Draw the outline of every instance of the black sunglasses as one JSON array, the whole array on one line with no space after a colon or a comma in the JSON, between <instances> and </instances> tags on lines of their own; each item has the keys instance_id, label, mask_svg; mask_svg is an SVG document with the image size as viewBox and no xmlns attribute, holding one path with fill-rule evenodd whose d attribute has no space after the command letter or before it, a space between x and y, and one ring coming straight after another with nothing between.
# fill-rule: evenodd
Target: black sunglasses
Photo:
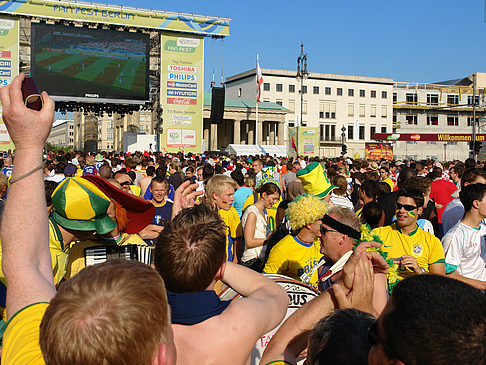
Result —
<instances>
[{"instance_id":1,"label":"black sunglasses","mask_svg":"<svg viewBox=\"0 0 486 365\"><path fill-rule=\"evenodd\" d=\"M371 346L373 346L379 343L384 346L386 350L389 354L391 357L395 358L404 363L398 356L397 353L394 348L390 345L383 339L379 336L378 332L378 328L377 321L376 321L369 327L368 332L368 340Z\"/></svg>"},{"instance_id":2,"label":"black sunglasses","mask_svg":"<svg viewBox=\"0 0 486 365\"><path fill-rule=\"evenodd\" d=\"M413 205L405 204L396 203L396 206L397 210L401 210L399 209L403 208L407 211L411 211L418 208L418 207Z\"/></svg>"},{"instance_id":3,"label":"black sunglasses","mask_svg":"<svg viewBox=\"0 0 486 365\"><path fill-rule=\"evenodd\" d=\"M321 235L325 235L328 232L339 232L336 230L327 228L322 225L321 224L320 229Z\"/></svg>"}]
</instances>

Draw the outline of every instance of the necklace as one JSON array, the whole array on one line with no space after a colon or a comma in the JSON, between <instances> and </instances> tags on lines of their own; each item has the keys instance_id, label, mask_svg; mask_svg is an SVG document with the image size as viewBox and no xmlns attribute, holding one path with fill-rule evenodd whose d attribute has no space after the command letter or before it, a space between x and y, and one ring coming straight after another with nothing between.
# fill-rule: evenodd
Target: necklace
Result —
<instances>
[{"instance_id":1,"label":"necklace","mask_svg":"<svg viewBox=\"0 0 486 365\"><path fill-rule=\"evenodd\" d=\"M310 244L314 242L314 240L310 241L311 242L302 239L301 236L300 238L298 233L296 236L300 241L301 241L307 244Z\"/></svg>"}]
</instances>

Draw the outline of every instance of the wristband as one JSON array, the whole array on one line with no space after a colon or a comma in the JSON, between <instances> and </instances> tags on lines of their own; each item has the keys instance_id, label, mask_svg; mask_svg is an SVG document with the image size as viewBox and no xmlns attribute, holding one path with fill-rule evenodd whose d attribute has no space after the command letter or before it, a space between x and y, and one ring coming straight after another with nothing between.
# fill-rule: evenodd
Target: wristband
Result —
<instances>
[{"instance_id":1,"label":"wristband","mask_svg":"<svg viewBox=\"0 0 486 365\"><path fill-rule=\"evenodd\" d=\"M10 179L9 184L10 182L10 185L23 179L31 175L37 171L43 168L46 161L45 159L40 165L34 168L34 169L19 177L14 179Z\"/></svg>"}]
</instances>

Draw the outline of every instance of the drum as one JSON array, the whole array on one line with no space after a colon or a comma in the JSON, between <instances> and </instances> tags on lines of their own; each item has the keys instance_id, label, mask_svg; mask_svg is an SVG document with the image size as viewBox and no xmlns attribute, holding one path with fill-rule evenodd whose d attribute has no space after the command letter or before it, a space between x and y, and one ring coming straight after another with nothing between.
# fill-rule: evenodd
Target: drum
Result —
<instances>
[{"instance_id":1,"label":"drum","mask_svg":"<svg viewBox=\"0 0 486 365\"><path fill-rule=\"evenodd\" d=\"M282 286L286 291L289 297L289 305L285 316L281 323L278 326L261 337L257 342L251 353L250 360L251 365L255 365L259 364L260 360L267 345L282 323L299 308L314 298L318 296L318 292L313 287L286 276L277 274L262 274ZM227 287L219 294L220 300L231 300L241 298L241 296L231 288ZM303 364L305 359L298 359L298 364Z\"/></svg>"}]
</instances>

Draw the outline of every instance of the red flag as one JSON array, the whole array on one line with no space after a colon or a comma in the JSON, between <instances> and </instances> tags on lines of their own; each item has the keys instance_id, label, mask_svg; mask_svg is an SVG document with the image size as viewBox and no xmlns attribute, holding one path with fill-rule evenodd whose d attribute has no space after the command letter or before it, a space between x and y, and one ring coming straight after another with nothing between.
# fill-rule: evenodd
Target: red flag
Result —
<instances>
[{"instance_id":1,"label":"red flag","mask_svg":"<svg viewBox=\"0 0 486 365\"><path fill-rule=\"evenodd\" d=\"M263 82L262 73L259 65L258 54L257 55L256 67L257 85L257 102L260 102L261 94L261 86Z\"/></svg>"},{"instance_id":2,"label":"red flag","mask_svg":"<svg viewBox=\"0 0 486 365\"><path fill-rule=\"evenodd\" d=\"M295 142L294 137L293 139L293 135L292 137L291 135L292 147L296 152L298 154L297 148Z\"/></svg>"}]
</instances>

